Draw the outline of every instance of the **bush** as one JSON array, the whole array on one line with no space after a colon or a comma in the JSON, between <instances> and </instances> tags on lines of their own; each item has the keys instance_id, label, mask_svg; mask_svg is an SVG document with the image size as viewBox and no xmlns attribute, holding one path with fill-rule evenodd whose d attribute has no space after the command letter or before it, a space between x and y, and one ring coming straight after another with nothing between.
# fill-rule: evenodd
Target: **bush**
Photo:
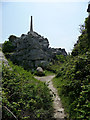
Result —
<instances>
[{"instance_id":1,"label":"bush","mask_svg":"<svg viewBox=\"0 0 90 120\"><path fill-rule=\"evenodd\" d=\"M66 59L66 56L62 55L56 55L57 60L58 60L63 63Z\"/></svg>"},{"instance_id":2,"label":"bush","mask_svg":"<svg viewBox=\"0 0 90 120\"><path fill-rule=\"evenodd\" d=\"M86 53L88 51L90 51L90 26L87 25L90 23L90 17L89 19L87 18L86 17L85 24L85 28L84 26L83 31L81 27L81 32L82 34L78 37L78 41L77 42L74 46L74 49L73 49L71 54L74 56L75 56ZM83 26L83 25L82 24L82 26ZM88 29L89 29L89 30L88 31Z\"/></svg>"},{"instance_id":3,"label":"bush","mask_svg":"<svg viewBox=\"0 0 90 120\"><path fill-rule=\"evenodd\" d=\"M13 46L11 41L5 41L3 45L2 46L2 50L4 53L8 53L9 51L9 53L14 51L15 49L15 47Z\"/></svg>"},{"instance_id":4,"label":"bush","mask_svg":"<svg viewBox=\"0 0 90 120\"><path fill-rule=\"evenodd\" d=\"M90 100L89 96L90 92L90 87L89 83L90 75L90 69L89 71L90 65L90 53L88 52L84 55L80 55L76 57L70 58L72 59L67 62L67 61L61 66L59 71L57 75L56 74L56 78L52 81L54 81L54 83L58 89L59 94L63 101L64 106L66 110L69 114L70 119L77 120L89 120L89 112L90 106L89 104ZM67 98L67 102L66 100Z\"/></svg>"},{"instance_id":5,"label":"bush","mask_svg":"<svg viewBox=\"0 0 90 120\"><path fill-rule=\"evenodd\" d=\"M70 58L69 56L69 60L67 60L62 64L61 65L55 79L53 81L58 90L59 95L60 95L64 106L67 113L68 111L69 115L69 118L73 120L89 120L90 118L90 110L89 112L90 106L90 96L89 98L90 92L90 81L89 83L90 77L90 23L90 15L88 20L87 18L85 22L85 27L82 29L81 27L81 32L82 34L78 37L78 41L77 42L74 46L74 48L71 54L72 54Z\"/></svg>"},{"instance_id":6,"label":"bush","mask_svg":"<svg viewBox=\"0 0 90 120\"><path fill-rule=\"evenodd\" d=\"M2 84L2 94L3 98L2 100L3 108L2 113L3 111L3 116L2 120L14 120L14 119L13 115L4 108L6 107L18 118L16 119L23 120L33 120L35 119L44 120L48 119L49 120L52 118L53 114L52 99L52 95L51 97L50 91L45 83L42 82L35 79L32 74L28 71L28 72L21 67L20 66L16 66L12 64L10 64L11 67L12 68L3 66L3 70L2 77L3 77Z\"/></svg>"}]
</instances>

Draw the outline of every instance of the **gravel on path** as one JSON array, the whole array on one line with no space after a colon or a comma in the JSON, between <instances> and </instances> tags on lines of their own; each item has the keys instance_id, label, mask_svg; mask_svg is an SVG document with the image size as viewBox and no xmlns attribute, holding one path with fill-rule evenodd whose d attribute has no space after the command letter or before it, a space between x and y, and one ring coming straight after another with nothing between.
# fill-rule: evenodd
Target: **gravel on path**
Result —
<instances>
[{"instance_id":1,"label":"gravel on path","mask_svg":"<svg viewBox=\"0 0 90 120\"><path fill-rule=\"evenodd\" d=\"M66 116L64 112L64 109L61 102L60 97L59 97L56 89L53 85L52 80L55 76L56 75L50 75L48 76L41 77L35 76L35 78L41 81L46 82L47 85L48 83L48 87L51 91L52 96L53 94L53 100L54 100L53 104L54 110L54 118L57 120L66 120L64 119Z\"/></svg>"}]
</instances>

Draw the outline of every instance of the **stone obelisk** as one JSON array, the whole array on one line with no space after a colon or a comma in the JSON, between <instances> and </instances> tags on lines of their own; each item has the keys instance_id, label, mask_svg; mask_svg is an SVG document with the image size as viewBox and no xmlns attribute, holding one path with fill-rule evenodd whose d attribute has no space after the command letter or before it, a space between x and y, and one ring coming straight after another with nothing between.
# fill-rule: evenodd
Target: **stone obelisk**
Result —
<instances>
[{"instance_id":1,"label":"stone obelisk","mask_svg":"<svg viewBox=\"0 0 90 120\"><path fill-rule=\"evenodd\" d=\"M33 20L31 15L31 19L30 28L30 32L33 32Z\"/></svg>"}]
</instances>

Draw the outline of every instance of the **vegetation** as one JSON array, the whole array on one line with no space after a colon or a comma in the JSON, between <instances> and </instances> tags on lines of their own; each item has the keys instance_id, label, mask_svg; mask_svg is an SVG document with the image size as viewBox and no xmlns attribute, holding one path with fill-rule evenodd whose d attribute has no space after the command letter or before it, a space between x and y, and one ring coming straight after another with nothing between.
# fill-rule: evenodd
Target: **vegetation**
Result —
<instances>
[{"instance_id":1,"label":"vegetation","mask_svg":"<svg viewBox=\"0 0 90 120\"><path fill-rule=\"evenodd\" d=\"M54 86L57 88L58 92L63 104L69 120L90 120L90 96L89 98L90 92L90 41L90 15L89 17L85 19L85 25L81 25L80 30L81 34L78 38L77 43L75 44L73 49L71 55L64 56L62 55L57 55L53 65L53 63L50 63L49 67L48 65L44 73L44 75L52 74L53 73L51 72L56 73L56 77L53 80ZM4 66L3 67L3 77L2 84L3 82L2 91L3 97L2 101L3 107L3 120L12 120L16 119L21 120L32 120L36 119L43 120L51 120L52 116L53 116L52 97L48 88L46 84L39 81L34 78L30 71L26 71L21 67L10 63L10 67ZM10 36L8 41L3 44L3 49L2 49L4 53L11 52L13 52L14 48L12 44L12 41L17 37L13 36ZM24 68L26 68L27 70L27 68L26 64Z\"/></svg>"},{"instance_id":2,"label":"vegetation","mask_svg":"<svg viewBox=\"0 0 90 120\"><path fill-rule=\"evenodd\" d=\"M2 51L2 48L0 46L0 51Z\"/></svg>"},{"instance_id":3,"label":"vegetation","mask_svg":"<svg viewBox=\"0 0 90 120\"><path fill-rule=\"evenodd\" d=\"M88 17L85 21L85 25L84 29L80 29L82 30L82 32L78 39L77 43L76 43L72 52L72 55L68 56L68 58L64 63L59 66L58 73L53 81L54 85L56 86L58 90L58 94L59 94L62 100L62 102L64 106L65 110L68 114L69 119L76 120L89 120L90 118L90 110L89 112L90 106L90 96L89 98L90 92L90 81L89 83L90 77L90 36L88 30L90 26L88 26L88 24L90 21L88 21Z\"/></svg>"},{"instance_id":4,"label":"vegetation","mask_svg":"<svg viewBox=\"0 0 90 120\"><path fill-rule=\"evenodd\" d=\"M3 100L2 98L3 110L3 116L2 120L12 120L16 119L21 120L32 120L36 119L43 120L49 119L48 120L52 118L53 114L52 99L52 94L51 96L50 91L47 87L46 84L41 82L41 81L36 80L33 76L28 70L28 72L21 67L16 65L14 65L11 63L9 63L11 67L3 66L3 71L2 90Z\"/></svg>"},{"instance_id":5,"label":"vegetation","mask_svg":"<svg viewBox=\"0 0 90 120\"><path fill-rule=\"evenodd\" d=\"M78 41L77 42L74 46L74 48L72 52L72 55L75 56L83 54L87 52L88 51L90 51L90 24L89 26L90 19L89 21L90 18L89 17L85 19L85 25L82 25L80 29L80 30L82 34L78 37Z\"/></svg>"},{"instance_id":6,"label":"vegetation","mask_svg":"<svg viewBox=\"0 0 90 120\"><path fill-rule=\"evenodd\" d=\"M5 41L2 47L2 51L5 53L9 53L14 51L15 47L13 46L11 41Z\"/></svg>"},{"instance_id":7,"label":"vegetation","mask_svg":"<svg viewBox=\"0 0 90 120\"><path fill-rule=\"evenodd\" d=\"M62 55L56 55L56 57L59 63L60 62L61 63L65 62L66 58L66 56Z\"/></svg>"}]
</instances>

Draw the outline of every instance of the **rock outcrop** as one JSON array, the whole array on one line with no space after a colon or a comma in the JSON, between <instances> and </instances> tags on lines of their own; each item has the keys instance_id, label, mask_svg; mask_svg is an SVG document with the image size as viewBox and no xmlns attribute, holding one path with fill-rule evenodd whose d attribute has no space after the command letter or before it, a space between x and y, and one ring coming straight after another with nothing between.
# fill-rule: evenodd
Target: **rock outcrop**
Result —
<instances>
[{"instance_id":1,"label":"rock outcrop","mask_svg":"<svg viewBox=\"0 0 90 120\"><path fill-rule=\"evenodd\" d=\"M35 32L28 32L28 34L22 34L21 37L17 37L12 35L12 36L9 37L9 39L15 47L15 51L12 55L11 53L11 57L9 58L11 58L13 62L17 63L23 66L25 66L29 68L37 68L38 66L45 67L49 64L49 62L53 61L53 59L54 59L56 55L62 55L60 54L67 55L66 51L65 50L65 49L58 48L54 49L56 48L51 48L49 47L49 43L48 39L43 37L37 33Z\"/></svg>"}]
</instances>

